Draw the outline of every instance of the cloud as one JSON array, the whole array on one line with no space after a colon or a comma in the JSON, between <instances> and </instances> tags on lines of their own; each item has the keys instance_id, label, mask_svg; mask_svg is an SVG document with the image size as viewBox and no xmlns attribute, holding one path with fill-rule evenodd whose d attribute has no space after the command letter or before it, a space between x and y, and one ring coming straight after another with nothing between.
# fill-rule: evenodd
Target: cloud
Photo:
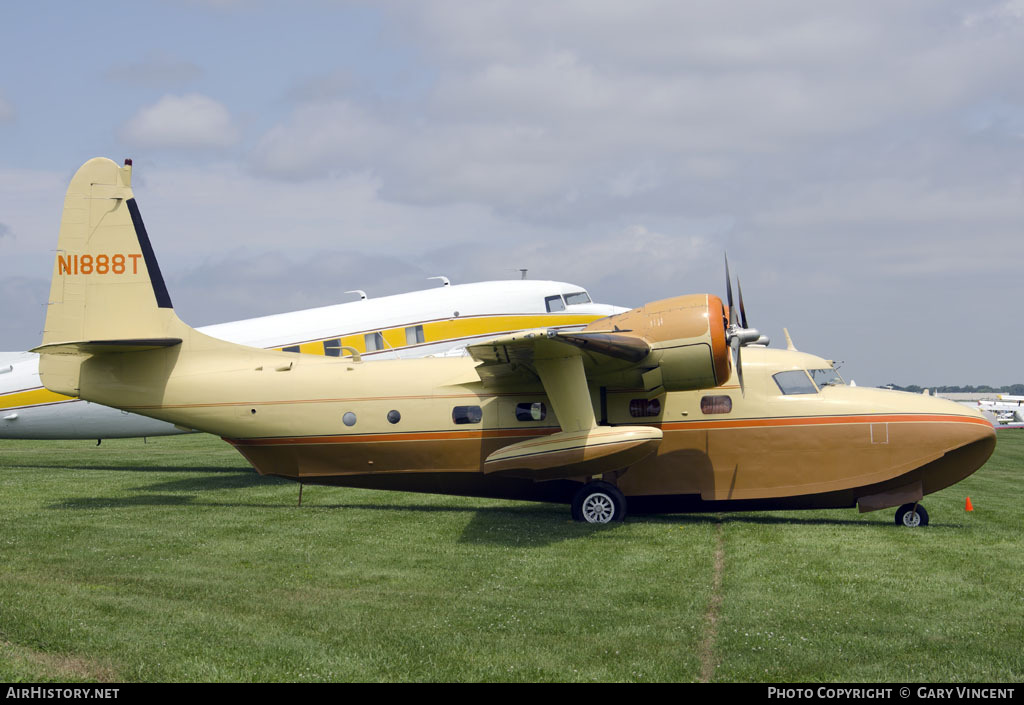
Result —
<instances>
[{"instance_id":1,"label":"cloud","mask_svg":"<svg viewBox=\"0 0 1024 705\"><path fill-rule=\"evenodd\" d=\"M440 2L411 7L401 23L403 37L437 73L424 94L414 101L361 100L346 94L347 78L340 72L296 87L289 95L296 101L291 113L261 136L248 156L255 173L289 180L372 172L387 200L420 204L475 203L524 220L551 224L603 219L625 210L664 215L714 215L773 206L786 189L815 169L824 147L841 141L862 142L866 133L918 129L922 120L951 119L1017 74L1022 45L1012 33L965 27L956 5L898 5L881 12L850 6L819 6L795 1L738 8L653 1L618 7L618 3L586 1L532 7L501 1L482 3ZM865 143L868 153L883 154L886 145ZM776 177L783 168L792 179Z\"/></svg>"},{"instance_id":2,"label":"cloud","mask_svg":"<svg viewBox=\"0 0 1024 705\"><path fill-rule=\"evenodd\" d=\"M345 100L337 99L324 102L304 103L294 110L287 122L271 129L261 138L254 151L253 160L260 172L286 178L305 178L330 174L363 171L376 155L386 155L396 136L394 127L389 127L357 105Z\"/></svg>"},{"instance_id":3,"label":"cloud","mask_svg":"<svg viewBox=\"0 0 1024 705\"><path fill-rule=\"evenodd\" d=\"M166 95L155 104L142 109L121 128L120 137L126 143L136 147L153 148L227 148L239 141L240 135L224 105L206 96L198 94L188 94L183 96Z\"/></svg>"},{"instance_id":4,"label":"cloud","mask_svg":"<svg viewBox=\"0 0 1024 705\"><path fill-rule=\"evenodd\" d=\"M1007 0L982 11L965 15L963 22L966 27L974 27L988 23L1003 24L1024 23L1024 0Z\"/></svg>"}]
</instances>

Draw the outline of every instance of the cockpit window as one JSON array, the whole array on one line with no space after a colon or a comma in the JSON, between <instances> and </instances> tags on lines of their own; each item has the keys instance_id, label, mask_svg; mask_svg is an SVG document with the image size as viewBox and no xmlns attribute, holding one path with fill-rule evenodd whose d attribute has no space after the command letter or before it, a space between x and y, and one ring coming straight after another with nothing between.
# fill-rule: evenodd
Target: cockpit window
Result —
<instances>
[{"instance_id":1,"label":"cockpit window","mask_svg":"<svg viewBox=\"0 0 1024 705\"><path fill-rule=\"evenodd\" d=\"M787 395L800 394L814 394L818 391L806 372L801 369L776 373L773 377L783 394Z\"/></svg>"},{"instance_id":2,"label":"cockpit window","mask_svg":"<svg viewBox=\"0 0 1024 705\"><path fill-rule=\"evenodd\" d=\"M564 298L566 305L586 304L591 303L591 299L586 291L582 291L566 294Z\"/></svg>"},{"instance_id":3,"label":"cockpit window","mask_svg":"<svg viewBox=\"0 0 1024 705\"><path fill-rule=\"evenodd\" d=\"M545 299L546 310L549 312L557 312L565 310L565 303L560 295L547 296Z\"/></svg>"},{"instance_id":4,"label":"cockpit window","mask_svg":"<svg viewBox=\"0 0 1024 705\"><path fill-rule=\"evenodd\" d=\"M845 382L834 368L825 368L823 369L812 369L808 371L812 379L819 389L829 385L844 385Z\"/></svg>"}]
</instances>

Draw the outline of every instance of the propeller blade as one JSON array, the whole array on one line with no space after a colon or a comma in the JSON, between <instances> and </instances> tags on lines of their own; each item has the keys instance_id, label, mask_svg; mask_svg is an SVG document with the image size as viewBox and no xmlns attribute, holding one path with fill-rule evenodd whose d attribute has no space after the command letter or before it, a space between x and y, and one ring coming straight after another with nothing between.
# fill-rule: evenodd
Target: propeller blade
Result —
<instances>
[{"instance_id":1,"label":"propeller blade","mask_svg":"<svg viewBox=\"0 0 1024 705\"><path fill-rule=\"evenodd\" d=\"M748 326L743 299L741 284L739 278L737 280L738 296L740 315L740 323L743 328L747 328Z\"/></svg>"},{"instance_id":2,"label":"propeller blade","mask_svg":"<svg viewBox=\"0 0 1024 705\"><path fill-rule=\"evenodd\" d=\"M743 370L741 358L741 354L742 346L737 347L737 368L738 378L741 389L741 396L745 397L745 388L743 380Z\"/></svg>"},{"instance_id":3,"label":"propeller blade","mask_svg":"<svg viewBox=\"0 0 1024 705\"><path fill-rule=\"evenodd\" d=\"M745 389L743 379L743 375L741 355L742 344L739 337L733 337L730 342L733 354L733 362L737 373L738 379L741 389L741 395L745 397Z\"/></svg>"},{"instance_id":4,"label":"propeller blade","mask_svg":"<svg viewBox=\"0 0 1024 705\"><path fill-rule=\"evenodd\" d=\"M736 324L734 313L734 306L731 282L731 277L729 269L727 254L725 256L725 265L727 284L727 301L729 309L730 319L730 324Z\"/></svg>"}]
</instances>

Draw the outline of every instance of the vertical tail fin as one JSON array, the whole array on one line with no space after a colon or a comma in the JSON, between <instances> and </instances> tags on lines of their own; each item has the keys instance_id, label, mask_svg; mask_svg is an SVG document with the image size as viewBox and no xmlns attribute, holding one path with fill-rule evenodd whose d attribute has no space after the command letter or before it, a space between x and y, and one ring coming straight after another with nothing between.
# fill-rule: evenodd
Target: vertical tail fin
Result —
<instances>
[{"instance_id":1,"label":"vertical tail fin","mask_svg":"<svg viewBox=\"0 0 1024 705\"><path fill-rule=\"evenodd\" d=\"M73 177L66 193L42 345L34 350L42 354L40 370L47 388L67 394L78 393L78 369L85 356L100 352L118 352L176 346L190 330L175 314L132 191L130 160L123 168L106 158L94 158L85 163Z\"/></svg>"},{"instance_id":2,"label":"vertical tail fin","mask_svg":"<svg viewBox=\"0 0 1024 705\"><path fill-rule=\"evenodd\" d=\"M178 323L131 189L131 163L119 167L110 159L94 158L83 165L73 177L66 194L43 339L43 347L58 344L166 337Z\"/></svg>"}]
</instances>

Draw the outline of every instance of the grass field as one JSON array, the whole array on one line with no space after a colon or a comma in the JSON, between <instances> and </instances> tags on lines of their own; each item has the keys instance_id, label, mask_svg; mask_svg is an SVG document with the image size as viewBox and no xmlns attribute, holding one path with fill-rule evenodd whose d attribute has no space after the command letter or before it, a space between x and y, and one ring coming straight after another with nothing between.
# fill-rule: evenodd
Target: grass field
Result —
<instances>
[{"instance_id":1,"label":"grass field","mask_svg":"<svg viewBox=\"0 0 1024 705\"><path fill-rule=\"evenodd\" d=\"M853 510L632 517L624 524L602 527L574 524L562 506L307 486L298 508L298 485L257 476L231 448L210 436L95 442L0 442L0 681L1009 681L1024 680L1024 560L1021 501L1024 476L1024 431L1003 431L994 458L969 480L925 499L932 525L917 531L895 527L892 510L862 515ZM963 511L968 494L976 511Z\"/></svg>"}]
</instances>

